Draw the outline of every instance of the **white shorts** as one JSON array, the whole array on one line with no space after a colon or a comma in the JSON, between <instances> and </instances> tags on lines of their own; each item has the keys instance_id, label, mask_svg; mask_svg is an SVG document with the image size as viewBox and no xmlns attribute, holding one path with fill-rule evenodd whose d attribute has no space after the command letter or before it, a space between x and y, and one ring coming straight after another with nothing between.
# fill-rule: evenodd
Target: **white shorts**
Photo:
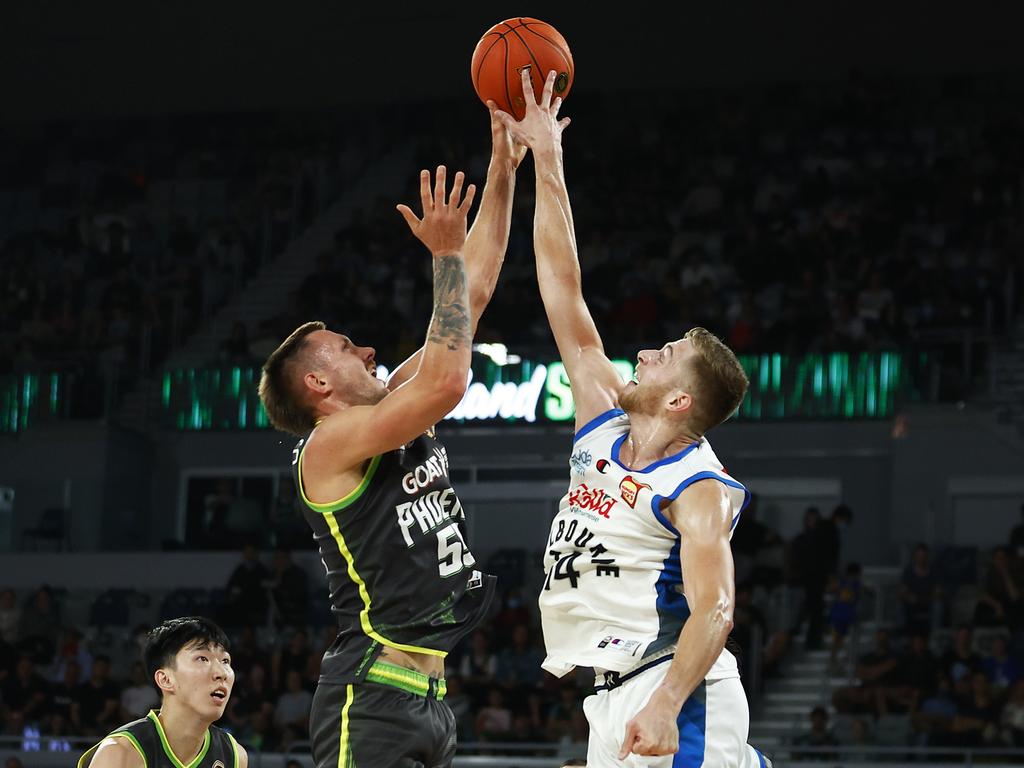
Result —
<instances>
[{"instance_id":1,"label":"white shorts","mask_svg":"<svg viewBox=\"0 0 1024 768\"><path fill-rule=\"evenodd\" d=\"M584 711L590 726L587 762L588 768L761 768L766 765L760 753L746 743L749 727L749 708L739 677L703 682L685 703L677 719L679 731L679 751L673 755L654 757L630 755L622 762L618 758L628 721L641 710L670 668L670 658L638 673L622 675L624 682L610 690L601 690L585 699Z\"/></svg>"}]
</instances>

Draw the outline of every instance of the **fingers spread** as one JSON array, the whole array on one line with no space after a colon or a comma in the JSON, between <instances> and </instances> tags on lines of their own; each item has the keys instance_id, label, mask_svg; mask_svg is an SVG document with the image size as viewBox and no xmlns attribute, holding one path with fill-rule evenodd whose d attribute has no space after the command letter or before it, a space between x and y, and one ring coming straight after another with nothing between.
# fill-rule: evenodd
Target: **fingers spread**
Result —
<instances>
[{"instance_id":1,"label":"fingers spread","mask_svg":"<svg viewBox=\"0 0 1024 768\"><path fill-rule=\"evenodd\" d=\"M443 207L445 203L446 177L446 167L443 165L439 165L436 170L434 193L434 201L433 203L435 207Z\"/></svg>"},{"instance_id":2,"label":"fingers spread","mask_svg":"<svg viewBox=\"0 0 1024 768\"><path fill-rule=\"evenodd\" d=\"M458 207L459 212L468 212L475 197L476 191L476 184L470 184L466 190L465 196L462 202Z\"/></svg>"},{"instance_id":3,"label":"fingers spread","mask_svg":"<svg viewBox=\"0 0 1024 768\"><path fill-rule=\"evenodd\" d=\"M531 103L536 104L531 75L531 66L524 66L521 71L521 77L524 96L526 100L527 108Z\"/></svg>"},{"instance_id":4,"label":"fingers spread","mask_svg":"<svg viewBox=\"0 0 1024 768\"><path fill-rule=\"evenodd\" d=\"M430 172L425 169L420 171L420 190L422 209L424 213L432 209L433 205L430 187Z\"/></svg>"},{"instance_id":5,"label":"fingers spread","mask_svg":"<svg viewBox=\"0 0 1024 768\"><path fill-rule=\"evenodd\" d=\"M409 207L403 204L396 205L397 210L402 216L410 228L415 230L421 221Z\"/></svg>"},{"instance_id":6,"label":"fingers spread","mask_svg":"<svg viewBox=\"0 0 1024 768\"><path fill-rule=\"evenodd\" d=\"M455 176L453 186L449 198L450 204L458 208L465 176L462 171L458 171Z\"/></svg>"},{"instance_id":7,"label":"fingers spread","mask_svg":"<svg viewBox=\"0 0 1024 768\"><path fill-rule=\"evenodd\" d=\"M556 74L555 70L551 70L548 74L544 84L540 106L546 110L550 108Z\"/></svg>"}]
</instances>

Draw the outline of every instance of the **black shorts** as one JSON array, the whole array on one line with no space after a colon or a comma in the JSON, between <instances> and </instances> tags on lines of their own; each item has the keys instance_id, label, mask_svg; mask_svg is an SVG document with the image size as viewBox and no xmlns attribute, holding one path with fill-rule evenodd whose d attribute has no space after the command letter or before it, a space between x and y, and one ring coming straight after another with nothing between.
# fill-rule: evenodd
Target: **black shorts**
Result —
<instances>
[{"instance_id":1,"label":"black shorts","mask_svg":"<svg viewBox=\"0 0 1024 768\"><path fill-rule=\"evenodd\" d=\"M310 733L314 765L319 768L446 768L452 765L456 746L456 724L454 716L444 700L445 682L405 668L377 661L370 668L365 683L349 684L319 683L313 698L310 717Z\"/></svg>"}]
</instances>

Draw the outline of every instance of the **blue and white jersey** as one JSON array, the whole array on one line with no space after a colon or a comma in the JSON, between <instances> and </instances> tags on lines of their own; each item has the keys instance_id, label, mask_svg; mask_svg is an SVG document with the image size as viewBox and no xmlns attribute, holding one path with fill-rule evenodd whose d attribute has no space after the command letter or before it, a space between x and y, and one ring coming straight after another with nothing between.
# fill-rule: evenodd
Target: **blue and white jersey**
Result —
<instances>
[{"instance_id":1,"label":"blue and white jersey","mask_svg":"<svg viewBox=\"0 0 1024 768\"><path fill-rule=\"evenodd\" d=\"M620 463L619 452L629 432L629 417L617 408L597 417L577 431L570 460L570 486L551 525L544 561L547 576L539 600L547 657L542 667L560 678L577 666L622 672L634 667L641 658L674 645L689 612L683 590L680 557L680 535L661 511L687 487L700 480L712 478L726 485L733 508L733 530L750 496L745 488L725 471L706 438L643 469L631 469ZM706 677L710 680L739 676L735 658L725 649Z\"/></svg>"}]
</instances>

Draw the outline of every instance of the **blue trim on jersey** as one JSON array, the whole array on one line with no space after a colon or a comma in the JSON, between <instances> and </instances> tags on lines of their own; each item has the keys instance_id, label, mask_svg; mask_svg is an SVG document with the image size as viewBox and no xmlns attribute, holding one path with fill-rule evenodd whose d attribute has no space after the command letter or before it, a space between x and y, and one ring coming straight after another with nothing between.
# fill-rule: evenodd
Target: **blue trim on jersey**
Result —
<instances>
[{"instance_id":1,"label":"blue trim on jersey","mask_svg":"<svg viewBox=\"0 0 1024 768\"><path fill-rule=\"evenodd\" d=\"M766 768L765 759L763 755L758 749L751 747L754 751L758 759L760 768Z\"/></svg>"},{"instance_id":2,"label":"blue trim on jersey","mask_svg":"<svg viewBox=\"0 0 1024 768\"><path fill-rule=\"evenodd\" d=\"M684 704L677 718L677 724L679 735L679 748L671 764L675 768L691 768L704 765L705 751L706 716L706 681L701 682Z\"/></svg>"},{"instance_id":3,"label":"blue trim on jersey","mask_svg":"<svg viewBox=\"0 0 1024 768\"><path fill-rule=\"evenodd\" d=\"M677 454L661 459L653 463L642 469L633 469L623 464L619 459L620 447L628 435L628 432L621 436L614 442L610 451L611 458L621 467L630 472L646 474L662 466L679 461L692 451L699 447L701 441L699 440L689 445Z\"/></svg>"},{"instance_id":4,"label":"blue trim on jersey","mask_svg":"<svg viewBox=\"0 0 1024 768\"><path fill-rule=\"evenodd\" d=\"M656 607L659 617L659 635L650 649L660 650L660 646L666 645L663 641L677 638L683 625L691 614L685 596L676 588L682 584L682 577L680 555L680 537L676 532L676 539L662 566L656 585Z\"/></svg>"},{"instance_id":5,"label":"blue trim on jersey","mask_svg":"<svg viewBox=\"0 0 1024 768\"><path fill-rule=\"evenodd\" d=\"M574 435L573 442L574 444L587 434L611 419L626 414L622 409L611 409L595 417L582 426Z\"/></svg>"},{"instance_id":6,"label":"blue trim on jersey","mask_svg":"<svg viewBox=\"0 0 1024 768\"><path fill-rule=\"evenodd\" d=\"M652 511L656 519L672 534L678 535L677 531L661 511L661 502L665 500L674 501L683 490L699 480L708 479L714 479L728 486L743 490L744 498L739 512L734 517L731 524L731 530L735 528L743 512L750 502L751 494L743 485L736 481L712 471L701 471L684 480L669 496L654 495L652 499Z\"/></svg>"}]
</instances>

